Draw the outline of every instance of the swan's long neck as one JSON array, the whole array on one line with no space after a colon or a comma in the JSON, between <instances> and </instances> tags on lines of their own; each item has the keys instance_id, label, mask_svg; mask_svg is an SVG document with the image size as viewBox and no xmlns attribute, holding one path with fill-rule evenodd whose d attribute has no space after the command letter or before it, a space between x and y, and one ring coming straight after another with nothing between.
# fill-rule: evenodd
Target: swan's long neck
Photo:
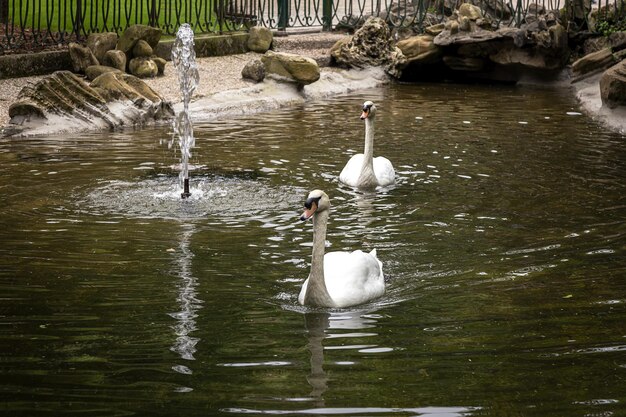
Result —
<instances>
[{"instance_id":1,"label":"swan's long neck","mask_svg":"<svg viewBox=\"0 0 626 417\"><path fill-rule=\"evenodd\" d=\"M334 304L328 292L325 284L324 269L324 260L326 232L329 215L329 210L324 210L315 214L313 218L313 224L314 228L313 235L313 243L311 267L307 289L304 299L304 304L318 306L332 307Z\"/></svg>"},{"instance_id":2,"label":"swan's long neck","mask_svg":"<svg viewBox=\"0 0 626 417\"><path fill-rule=\"evenodd\" d=\"M374 171L373 160L374 132L374 118L367 118L365 121L365 140L363 164L357 185L361 188L375 188L378 184Z\"/></svg>"}]
</instances>

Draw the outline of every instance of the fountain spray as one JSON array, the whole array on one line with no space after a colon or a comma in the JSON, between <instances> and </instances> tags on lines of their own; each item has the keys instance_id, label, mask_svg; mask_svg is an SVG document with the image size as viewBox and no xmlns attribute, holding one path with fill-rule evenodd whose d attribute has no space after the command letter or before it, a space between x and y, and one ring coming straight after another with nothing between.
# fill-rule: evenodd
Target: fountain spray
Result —
<instances>
[{"instance_id":1,"label":"fountain spray","mask_svg":"<svg viewBox=\"0 0 626 417\"><path fill-rule=\"evenodd\" d=\"M191 194L189 190L189 170L188 165L191 154L191 150L195 144L192 124L189 115L189 101L199 82L199 74L195 60L194 39L194 33L189 24L185 23L179 29L171 53L173 65L177 69L180 87L183 98L183 109L175 118L173 124L174 132L178 135L181 152L181 171L179 176L183 186L183 191L181 195L183 199L188 198Z\"/></svg>"}]
</instances>

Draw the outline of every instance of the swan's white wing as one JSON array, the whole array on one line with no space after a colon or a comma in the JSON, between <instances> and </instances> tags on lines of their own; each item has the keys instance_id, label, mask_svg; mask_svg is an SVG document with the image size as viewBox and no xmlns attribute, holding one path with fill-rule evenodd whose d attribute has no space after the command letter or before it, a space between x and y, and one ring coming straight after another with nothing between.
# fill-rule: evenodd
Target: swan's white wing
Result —
<instances>
[{"instance_id":1,"label":"swan's white wing","mask_svg":"<svg viewBox=\"0 0 626 417\"><path fill-rule=\"evenodd\" d=\"M374 172L378 182L380 186L386 186L391 185L395 183L395 171L393 167L391 162L385 157L380 156L373 159L374 168Z\"/></svg>"},{"instance_id":2,"label":"swan's white wing","mask_svg":"<svg viewBox=\"0 0 626 417\"><path fill-rule=\"evenodd\" d=\"M351 186L356 187L362 169L364 154L354 154L348 162L341 172L339 176L339 180L344 183Z\"/></svg>"},{"instance_id":3,"label":"swan's white wing","mask_svg":"<svg viewBox=\"0 0 626 417\"><path fill-rule=\"evenodd\" d=\"M326 287L337 307L345 307L364 303L382 295L385 290L384 278L382 270L382 264L376 257L376 252L366 253L359 250L352 252L330 252L324 256L324 271Z\"/></svg>"}]
</instances>

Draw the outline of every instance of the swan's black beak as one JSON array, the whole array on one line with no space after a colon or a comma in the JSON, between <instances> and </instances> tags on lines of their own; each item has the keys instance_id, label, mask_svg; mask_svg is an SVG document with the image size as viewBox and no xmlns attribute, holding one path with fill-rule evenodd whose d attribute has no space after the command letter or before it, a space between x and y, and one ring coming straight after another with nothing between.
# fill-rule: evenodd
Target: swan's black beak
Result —
<instances>
[{"instance_id":1,"label":"swan's black beak","mask_svg":"<svg viewBox=\"0 0 626 417\"><path fill-rule=\"evenodd\" d=\"M368 118L368 117L370 113L370 109L368 107L364 107L362 113L360 117L361 120L366 120L364 119Z\"/></svg>"},{"instance_id":2,"label":"swan's black beak","mask_svg":"<svg viewBox=\"0 0 626 417\"><path fill-rule=\"evenodd\" d=\"M319 201L321 197L316 197L318 198L308 198L304 204L305 210L301 216L300 219L301 221L305 221L312 217L313 215L316 211L318 207Z\"/></svg>"}]
</instances>

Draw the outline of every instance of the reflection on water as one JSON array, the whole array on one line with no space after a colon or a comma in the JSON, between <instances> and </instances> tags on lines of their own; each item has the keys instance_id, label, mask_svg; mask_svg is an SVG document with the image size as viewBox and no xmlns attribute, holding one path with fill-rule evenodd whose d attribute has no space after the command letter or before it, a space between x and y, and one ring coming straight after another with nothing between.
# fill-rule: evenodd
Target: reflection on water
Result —
<instances>
[{"instance_id":1,"label":"reflection on water","mask_svg":"<svg viewBox=\"0 0 626 417\"><path fill-rule=\"evenodd\" d=\"M190 334L198 330L196 318L198 317L197 312L201 307L202 301L197 296L197 280L192 271L192 260L194 256L189 247L191 238L194 232L194 224L184 225L184 230L180 239L179 249L180 253L173 251L177 255L175 273L180 280L178 284L179 293L177 299L180 307L180 311L168 314L179 322L173 328L177 337L175 342L170 349L179 354L182 359L189 360L195 360L196 345L201 339ZM172 368L180 373L191 374L192 370L184 365L176 365Z\"/></svg>"},{"instance_id":2,"label":"reflection on water","mask_svg":"<svg viewBox=\"0 0 626 417\"><path fill-rule=\"evenodd\" d=\"M123 416L134 415L365 415L510 416L541 417L621 415L624 409L626 290L626 141L580 115L569 93L513 87L403 85L374 90L243 118L195 122L194 193L182 203L177 178L179 158L159 140L170 133L159 129L68 137L10 140L0 143L0 357L0 414L33 417L55 415ZM333 200L327 238L329 250L375 249L384 264L386 295L360 309L315 311L297 305L297 295L309 271L311 225L297 220L307 191L323 188ZM338 183L337 176L351 155L362 150L363 124L354 114L367 99L377 102L379 127L374 154L387 156L398 170L394 189L362 194Z\"/></svg>"}]
</instances>

